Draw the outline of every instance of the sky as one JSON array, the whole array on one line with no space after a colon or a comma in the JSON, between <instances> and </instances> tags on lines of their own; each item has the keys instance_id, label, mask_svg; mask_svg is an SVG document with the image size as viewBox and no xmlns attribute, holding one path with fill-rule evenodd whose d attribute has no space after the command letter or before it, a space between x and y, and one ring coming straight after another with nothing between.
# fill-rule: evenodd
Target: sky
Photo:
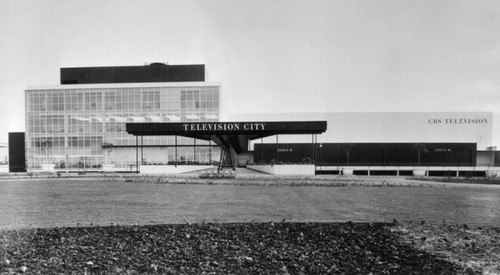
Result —
<instances>
[{"instance_id":1,"label":"sky","mask_svg":"<svg viewBox=\"0 0 500 275\"><path fill-rule=\"evenodd\" d=\"M1 0L0 8L0 142L7 142L7 132L25 131L24 110L24 90L29 86L59 84L59 67L143 65L154 62L166 62L170 64L206 64L207 81L221 81L224 111L228 113L336 112L461 112L494 111L494 142L500 147L500 53L500 1L422 0L318 0L314 1L280 0L239 1L235 0L188 1L154 0L145 1L61 0Z\"/></svg>"}]
</instances>

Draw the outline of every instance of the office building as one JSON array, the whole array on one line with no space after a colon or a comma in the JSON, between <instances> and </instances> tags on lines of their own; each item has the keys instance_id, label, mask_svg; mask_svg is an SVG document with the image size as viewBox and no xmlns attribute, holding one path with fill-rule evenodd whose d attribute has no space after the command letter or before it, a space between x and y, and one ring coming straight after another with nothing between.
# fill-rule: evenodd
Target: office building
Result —
<instances>
[{"instance_id":1,"label":"office building","mask_svg":"<svg viewBox=\"0 0 500 275\"><path fill-rule=\"evenodd\" d=\"M216 82L205 82L204 65L171 65L154 63L146 66L76 68L61 68L61 84L53 86L33 86L26 89L26 162L28 171L45 170L102 170L105 165L116 171L135 170L137 150L135 146L137 139L125 132L125 122L212 122L219 121L220 113L220 84ZM143 147L142 163L160 163L167 164L173 160L175 142L181 160L187 163L207 163L218 158L218 147L211 143L190 138L158 137L143 137L139 142Z\"/></svg>"}]
</instances>

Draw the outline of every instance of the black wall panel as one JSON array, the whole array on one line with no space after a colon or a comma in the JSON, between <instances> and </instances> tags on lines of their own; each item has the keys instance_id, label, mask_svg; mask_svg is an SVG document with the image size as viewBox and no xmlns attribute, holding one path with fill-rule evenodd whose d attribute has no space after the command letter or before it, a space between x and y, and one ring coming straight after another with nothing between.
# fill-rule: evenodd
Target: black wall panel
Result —
<instances>
[{"instance_id":1,"label":"black wall panel","mask_svg":"<svg viewBox=\"0 0 500 275\"><path fill-rule=\"evenodd\" d=\"M26 172L25 149L25 132L14 132L9 134L9 172Z\"/></svg>"},{"instance_id":2,"label":"black wall panel","mask_svg":"<svg viewBox=\"0 0 500 275\"><path fill-rule=\"evenodd\" d=\"M160 63L155 63L144 66L101 67L60 68L60 84L82 84L115 83L129 83L152 82L201 82L205 81L205 65L168 65Z\"/></svg>"}]
</instances>

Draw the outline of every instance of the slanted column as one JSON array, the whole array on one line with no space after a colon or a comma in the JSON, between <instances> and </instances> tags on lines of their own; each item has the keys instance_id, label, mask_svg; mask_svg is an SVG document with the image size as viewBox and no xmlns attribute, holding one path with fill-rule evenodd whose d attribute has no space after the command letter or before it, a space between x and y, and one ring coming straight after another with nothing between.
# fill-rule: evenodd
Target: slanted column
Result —
<instances>
[{"instance_id":1,"label":"slanted column","mask_svg":"<svg viewBox=\"0 0 500 275\"><path fill-rule=\"evenodd\" d=\"M211 140L209 140L209 163L211 166L212 162L212 149Z\"/></svg>"}]
</instances>

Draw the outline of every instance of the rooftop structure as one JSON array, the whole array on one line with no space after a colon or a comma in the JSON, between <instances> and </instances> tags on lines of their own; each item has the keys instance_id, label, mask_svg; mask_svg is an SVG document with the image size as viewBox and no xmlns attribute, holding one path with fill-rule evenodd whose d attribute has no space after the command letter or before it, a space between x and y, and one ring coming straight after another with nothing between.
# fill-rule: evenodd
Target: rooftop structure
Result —
<instances>
[{"instance_id":1,"label":"rooftop structure","mask_svg":"<svg viewBox=\"0 0 500 275\"><path fill-rule=\"evenodd\" d=\"M60 84L64 85L69 84L126 83L164 82L201 82L205 81L205 65L170 65L162 63L154 63L144 66L127 66L105 67L85 67L61 68L60 73Z\"/></svg>"}]
</instances>

